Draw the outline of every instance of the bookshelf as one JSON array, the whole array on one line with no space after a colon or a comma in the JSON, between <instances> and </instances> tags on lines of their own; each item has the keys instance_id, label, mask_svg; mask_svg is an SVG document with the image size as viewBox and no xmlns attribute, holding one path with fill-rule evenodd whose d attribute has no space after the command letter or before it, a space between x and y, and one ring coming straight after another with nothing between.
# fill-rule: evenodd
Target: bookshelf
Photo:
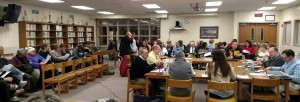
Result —
<instances>
[{"instance_id":1,"label":"bookshelf","mask_svg":"<svg viewBox=\"0 0 300 102\"><path fill-rule=\"evenodd\" d=\"M58 44L65 44L68 49L71 50L75 48L80 44L82 44L86 42L94 42L94 28L93 26L83 25L61 24L57 23L34 22L26 21L20 21L18 22L19 30L19 44L20 48L31 47L35 47L38 51L40 46L43 43L48 43L51 45Z\"/></svg>"}]
</instances>

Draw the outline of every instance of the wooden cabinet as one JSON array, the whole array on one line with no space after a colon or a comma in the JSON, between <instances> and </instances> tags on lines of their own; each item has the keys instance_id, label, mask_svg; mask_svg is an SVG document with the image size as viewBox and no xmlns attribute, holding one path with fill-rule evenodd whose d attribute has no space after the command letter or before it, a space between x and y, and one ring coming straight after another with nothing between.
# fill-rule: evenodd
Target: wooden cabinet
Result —
<instances>
[{"instance_id":1,"label":"wooden cabinet","mask_svg":"<svg viewBox=\"0 0 300 102\"><path fill-rule=\"evenodd\" d=\"M80 44L83 44L87 42L94 42L94 28L93 26L83 25L60 24L56 23L34 22L24 21L20 21L18 22L19 26L19 44L20 48L31 47L35 47L38 51L40 46L43 43L48 43L51 45L58 44L56 45L62 44L66 45L67 48L71 50L75 48Z\"/></svg>"}]
</instances>

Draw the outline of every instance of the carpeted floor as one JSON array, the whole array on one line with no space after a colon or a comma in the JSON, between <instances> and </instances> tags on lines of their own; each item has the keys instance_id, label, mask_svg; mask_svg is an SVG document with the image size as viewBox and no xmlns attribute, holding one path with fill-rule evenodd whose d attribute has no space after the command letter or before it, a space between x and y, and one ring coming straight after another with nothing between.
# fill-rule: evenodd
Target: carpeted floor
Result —
<instances>
[{"instance_id":1,"label":"carpeted floor","mask_svg":"<svg viewBox=\"0 0 300 102\"><path fill-rule=\"evenodd\" d=\"M86 85L81 85L76 89L71 89L69 93L68 94L64 93L61 94L61 98L64 100L71 99L75 99L89 102L95 100L105 98L110 98L114 99L119 102L125 102L126 100L127 81L127 77L120 77L119 72L119 63L121 62L118 62L116 67L114 66L113 61L105 61L107 62L104 62L109 64L109 69L114 70L116 74L107 76L107 75L102 78L97 78L94 82L90 82ZM204 89L207 89L207 82L203 81L193 81L193 86L196 91L194 99L194 102L205 102L206 98L203 92ZM25 102L31 98L35 96L41 95L41 91L32 94L28 94L31 96L28 98L20 98L20 102Z\"/></svg>"}]
</instances>

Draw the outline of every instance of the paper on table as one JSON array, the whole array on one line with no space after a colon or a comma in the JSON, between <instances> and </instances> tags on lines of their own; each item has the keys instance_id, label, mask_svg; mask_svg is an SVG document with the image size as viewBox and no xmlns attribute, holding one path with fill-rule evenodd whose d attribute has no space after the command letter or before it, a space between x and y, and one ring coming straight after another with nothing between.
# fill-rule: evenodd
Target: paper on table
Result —
<instances>
[{"instance_id":1,"label":"paper on table","mask_svg":"<svg viewBox=\"0 0 300 102\"><path fill-rule=\"evenodd\" d=\"M209 53L205 53L204 56L205 57L211 56L211 52L207 52Z\"/></svg>"},{"instance_id":2,"label":"paper on table","mask_svg":"<svg viewBox=\"0 0 300 102\"><path fill-rule=\"evenodd\" d=\"M243 50L243 53L249 53L249 51L245 50Z\"/></svg>"},{"instance_id":3,"label":"paper on table","mask_svg":"<svg viewBox=\"0 0 300 102\"><path fill-rule=\"evenodd\" d=\"M68 57L69 59L70 54L66 54L64 57L64 59L65 61Z\"/></svg>"},{"instance_id":4,"label":"paper on table","mask_svg":"<svg viewBox=\"0 0 300 102\"><path fill-rule=\"evenodd\" d=\"M191 59L193 58L185 58L186 60Z\"/></svg>"},{"instance_id":5,"label":"paper on table","mask_svg":"<svg viewBox=\"0 0 300 102\"><path fill-rule=\"evenodd\" d=\"M49 54L43 63L44 64L45 64L50 60L51 56Z\"/></svg>"},{"instance_id":6,"label":"paper on table","mask_svg":"<svg viewBox=\"0 0 300 102\"><path fill-rule=\"evenodd\" d=\"M70 61L74 58L72 57L71 57L67 60Z\"/></svg>"},{"instance_id":7,"label":"paper on table","mask_svg":"<svg viewBox=\"0 0 300 102\"><path fill-rule=\"evenodd\" d=\"M266 74L260 73L250 73L250 75L255 76L261 76Z\"/></svg>"},{"instance_id":8,"label":"paper on table","mask_svg":"<svg viewBox=\"0 0 300 102\"><path fill-rule=\"evenodd\" d=\"M202 77L208 77L208 75L206 74L201 74Z\"/></svg>"},{"instance_id":9,"label":"paper on table","mask_svg":"<svg viewBox=\"0 0 300 102\"><path fill-rule=\"evenodd\" d=\"M167 72L163 70L165 69L163 68L159 69L157 69L150 71L153 72L157 73L162 72ZM167 70L168 70L168 69L167 68Z\"/></svg>"},{"instance_id":10,"label":"paper on table","mask_svg":"<svg viewBox=\"0 0 300 102\"><path fill-rule=\"evenodd\" d=\"M250 78L246 75L237 75L237 78L243 79L247 79Z\"/></svg>"},{"instance_id":11,"label":"paper on table","mask_svg":"<svg viewBox=\"0 0 300 102\"><path fill-rule=\"evenodd\" d=\"M10 70L12 66L9 64L10 65L6 65L1 69L4 71L9 71Z\"/></svg>"},{"instance_id":12,"label":"paper on table","mask_svg":"<svg viewBox=\"0 0 300 102\"><path fill-rule=\"evenodd\" d=\"M7 76L5 75L7 75L12 71L5 71L7 72L0 77L3 78Z\"/></svg>"}]
</instances>

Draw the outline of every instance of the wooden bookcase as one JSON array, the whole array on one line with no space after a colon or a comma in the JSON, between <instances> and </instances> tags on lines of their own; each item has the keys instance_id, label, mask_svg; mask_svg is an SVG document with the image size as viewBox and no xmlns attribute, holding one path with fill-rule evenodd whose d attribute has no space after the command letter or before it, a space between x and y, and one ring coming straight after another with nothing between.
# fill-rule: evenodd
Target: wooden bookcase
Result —
<instances>
[{"instance_id":1,"label":"wooden bookcase","mask_svg":"<svg viewBox=\"0 0 300 102\"><path fill-rule=\"evenodd\" d=\"M58 44L65 44L69 50L71 50L75 48L80 44L82 44L86 42L94 42L94 26L82 25L62 24L54 23L36 22L24 21L20 21L18 22L19 30L19 44L20 48L31 47L37 48L37 52L39 49L41 44L44 43L48 43L51 45Z\"/></svg>"}]
</instances>

